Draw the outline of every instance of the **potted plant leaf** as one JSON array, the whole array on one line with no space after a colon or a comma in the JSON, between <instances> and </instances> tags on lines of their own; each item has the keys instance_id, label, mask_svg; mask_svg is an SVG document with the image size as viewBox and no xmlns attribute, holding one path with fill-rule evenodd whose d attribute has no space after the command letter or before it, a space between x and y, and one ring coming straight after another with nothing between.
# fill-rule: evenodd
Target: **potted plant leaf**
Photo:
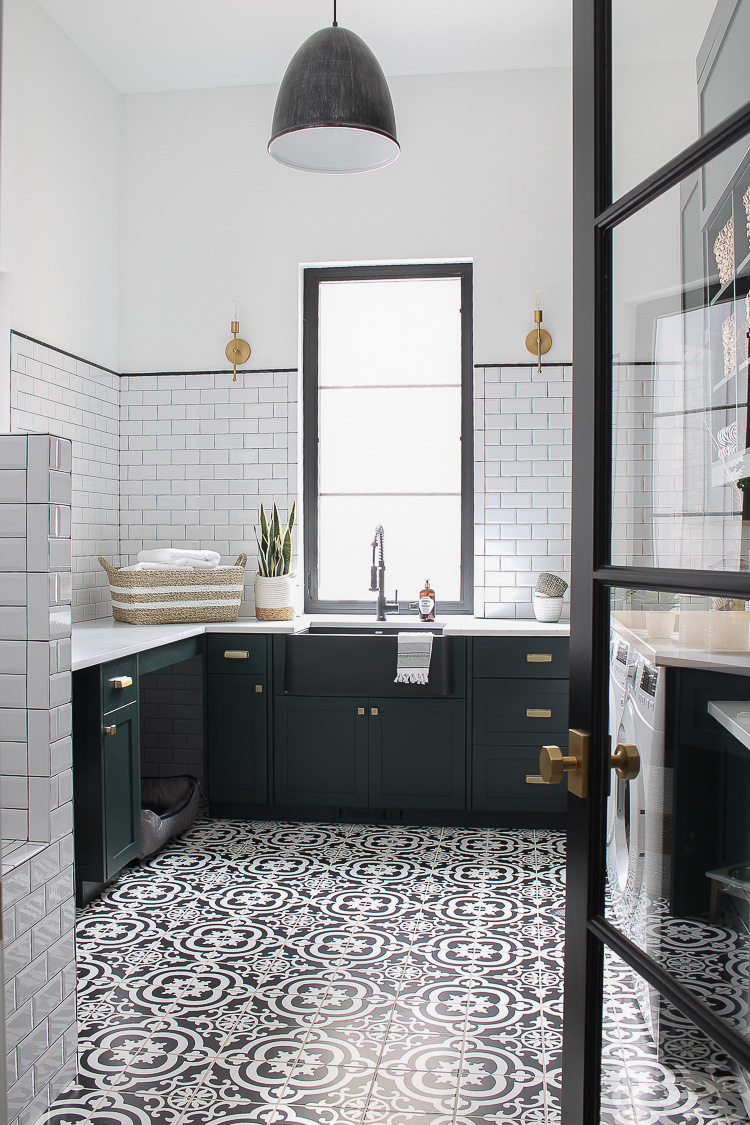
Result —
<instances>
[{"instance_id":1,"label":"potted plant leaf","mask_svg":"<svg viewBox=\"0 0 750 1125\"><path fill-rule=\"evenodd\" d=\"M292 620L294 616L294 577L291 570L292 552L292 533L295 517L295 504L293 503L286 525L282 527L277 506L274 499L269 519L261 501L259 513L260 531L255 527L258 550L257 572L255 576L255 599L256 617L261 620Z\"/></svg>"}]
</instances>

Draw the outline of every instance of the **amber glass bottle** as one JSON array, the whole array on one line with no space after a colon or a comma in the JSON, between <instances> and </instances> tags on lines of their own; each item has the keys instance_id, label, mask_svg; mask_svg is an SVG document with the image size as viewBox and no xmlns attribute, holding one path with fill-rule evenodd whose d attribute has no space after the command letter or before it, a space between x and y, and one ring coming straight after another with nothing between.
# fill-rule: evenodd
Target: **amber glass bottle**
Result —
<instances>
[{"instance_id":1,"label":"amber glass bottle","mask_svg":"<svg viewBox=\"0 0 750 1125\"><path fill-rule=\"evenodd\" d=\"M436 606L434 590L430 586L429 579L426 579L424 589L420 592L419 599L420 620L424 621L434 621Z\"/></svg>"}]
</instances>

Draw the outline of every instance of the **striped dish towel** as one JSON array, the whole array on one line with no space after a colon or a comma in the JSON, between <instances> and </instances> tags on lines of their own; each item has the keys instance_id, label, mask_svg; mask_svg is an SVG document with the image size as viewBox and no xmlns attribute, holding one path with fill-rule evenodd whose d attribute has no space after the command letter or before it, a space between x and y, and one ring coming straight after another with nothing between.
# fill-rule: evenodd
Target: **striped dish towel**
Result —
<instances>
[{"instance_id":1,"label":"striped dish towel","mask_svg":"<svg viewBox=\"0 0 750 1125\"><path fill-rule=\"evenodd\" d=\"M428 684L428 680L433 641L433 633L428 631L423 633L398 633L397 674L394 683Z\"/></svg>"}]
</instances>

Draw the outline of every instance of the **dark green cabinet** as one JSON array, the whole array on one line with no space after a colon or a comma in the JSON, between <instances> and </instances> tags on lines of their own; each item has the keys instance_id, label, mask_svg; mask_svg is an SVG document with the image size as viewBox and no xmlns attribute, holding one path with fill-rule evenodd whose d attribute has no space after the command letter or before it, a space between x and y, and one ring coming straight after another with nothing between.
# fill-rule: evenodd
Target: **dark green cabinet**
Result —
<instances>
[{"instance_id":1,"label":"dark green cabinet","mask_svg":"<svg viewBox=\"0 0 750 1125\"><path fill-rule=\"evenodd\" d=\"M555 744L566 749L568 736L568 639L563 637L486 637L473 640L471 800L471 809L480 812L500 812L516 817L513 823L548 823L537 819L542 814L563 814L566 806L566 789L564 785L552 786L528 784L525 777L539 774L539 754L542 744Z\"/></svg>"},{"instance_id":2,"label":"dark green cabinet","mask_svg":"<svg viewBox=\"0 0 750 1125\"><path fill-rule=\"evenodd\" d=\"M233 668L231 672L208 675L207 708L207 790L210 803L264 804L268 801L267 730L267 680L265 675L237 675Z\"/></svg>"},{"instance_id":3,"label":"dark green cabinet","mask_svg":"<svg viewBox=\"0 0 750 1125\"><path fill-rule=\"evenodd\" d=\"M275 799L278 804L299 805L342 804L354 807L366 807L368 803L368 721L366 699L290 697L277 698L275 716Z\"/></svg>"},{"instance_id":4,"label":"dark green cabinet","mask_svg":"<svg viewBox=\"0 0 750 1125\"><path fill-rule=\"evenodd\" d=\"M138 703L133 702L104 716L103 753L105 864L104 878L109 879L139 853L141 847L139 733Z\"/></svg>"},{"instance_id":5,"label":"dark green cabinet","mask_svg":"<svg viewBox=\"0 0 750 1125\"><path fill-rule=\"evenodd\" d=\"M340 804L351 808L368 807L427 809L463 809L465 805L465 707L462 700L416 700L410 699L282 696L276 699L275 734L275 800L282 805L311 805Z\"/></svg>"},{"instance_id":6,"label":"dark green cabinet","mask_svg":"<svg viewBox=\"0 0 750 1125\"><path fill-rule=\"evenodd\" d=\"M458 700L416 700L370 699L369 707L369 802L376 806L421 809L463 809L465 805L465 704Z\"/></svg>"},{"instance_id":7,"label":"dark green cabinet","mask_svg":"<svg viewBox=\"0 0 750 1125\"><path fill-rule=\"evenodd\" d=\"M99 666L95 666L76 672L73 678L74 739L75 877L79 902L86 902L139 853L141 847L139 713L137 695L137 659L133 656Z\"/></svg>"}]
</instances>

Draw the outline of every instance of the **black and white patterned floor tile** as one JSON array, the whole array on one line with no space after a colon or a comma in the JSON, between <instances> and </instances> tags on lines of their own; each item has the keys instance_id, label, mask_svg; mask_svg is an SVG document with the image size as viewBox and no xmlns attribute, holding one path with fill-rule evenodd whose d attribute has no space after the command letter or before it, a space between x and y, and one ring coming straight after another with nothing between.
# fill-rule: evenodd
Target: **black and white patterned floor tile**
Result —
<instances>
[{"instance_id":1,"label":"black and white patterned floor tile","mask_svg":"<svg viewBox=\"0 0 750 1125\"><path fill-rule=\"evenodd\" d=\"M141 867L129 868L103 896L81 912L77 924L80 1028L78 1077L39 1125L503 1125L558 1125L562 1029L562 960L564 909L564 837L560 832L204 820ZM677 1125L704 1125L731 1103L729 1083L716 1074L688 1104L675 1091L686 1072L655 1075L655 1056L623 973L608 972L612 1001L605 1043L605 1115L611 1125L662 1120Z\"/></svg>"}]
</instances>

